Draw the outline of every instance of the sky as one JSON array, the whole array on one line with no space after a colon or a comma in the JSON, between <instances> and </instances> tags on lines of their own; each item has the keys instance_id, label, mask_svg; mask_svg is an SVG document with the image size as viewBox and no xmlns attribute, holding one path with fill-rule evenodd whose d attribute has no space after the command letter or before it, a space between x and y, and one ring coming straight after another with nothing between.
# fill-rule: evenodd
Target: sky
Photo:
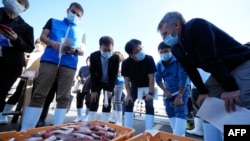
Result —
<instances>
[{"instance_id":1,"label":"sky","mask_svg":"<svg viewBox=\"0 0 250 141\"><path fill-rule=\"evenodd\" d=\"M99 50L99 37L106 35L111 36L114 40L114 51L121 51L125 57L129 57L124 50L126 42L132 39L138 39L142 41L143 48L146 53L154 57L156 63L159 59L159 55L157 51L158 44L163 40L157 30L158 23L167 12L172 11L177 11L182 13L186 21L197 17L206 19L213 23L225 31L238 41L244 44L250 40L250 19L249 15L250 11L250 0L168 0L29 0L30 4L30 8L25 12L21 14L24 20L34 28L34 34L35 38L39 38L43 27L49 18L63 19L67 15L66 11L71 2L77 2L81 4L84 9L84 14L79 25L82 33L86 33L86 45L84 57L79 57L79 61L78 68L85 64L85 59L92 52ZM0 5L2 8L2 2Z\"/></svg>"}]
</instances>

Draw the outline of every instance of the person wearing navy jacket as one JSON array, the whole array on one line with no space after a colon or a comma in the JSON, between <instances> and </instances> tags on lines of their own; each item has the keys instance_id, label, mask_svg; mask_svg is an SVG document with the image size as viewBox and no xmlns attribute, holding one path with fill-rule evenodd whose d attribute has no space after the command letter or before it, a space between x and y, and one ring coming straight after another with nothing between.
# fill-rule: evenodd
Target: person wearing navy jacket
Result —
<instances>
[{"instance_id":1,"label":"person wearing navy jacket","mask_svg":"<svg viewBox=\"0 0 250 141\"><path fill-rule=\"evenodd\" d=\"M202 18L194 18L187 22L186 22L181 13L175 11L166 13L159 23L158 25L158 29L165 43L170 46L173 54L181 64L193 83L199 91L199 95L197 103L200 107L207 96L221 98L225 103L225 109L229 112L235 111L235 105L239 105L246 108L250 109L250 57L250 49L240 43L224 31L212 23ZM206 122L204 124L204 140L207 141L211 140L216 141L223 140L221 134L217 128ZM199 68L211 74L205 84L203 82L197 68Z\"/></svg>"},{"instance_id":2,"label":"person wearing navy jacket","mask_svg":"<svg viewBox=\"0 0 250 141\"><path fill-rule=\"evenodd\" d=\"M34 42L34 34L33 27L26 23L24 19L19 15L28 10L29 6L29 0L2 0L4 6L0 8L0 22L1 26L7 27L12 30L4 30L4 28L0 28L0 67L1 65L0 74L0 124L5 124L9 122L7 116L2 115L2 113L11 111L11 110L15 105L10 104L6 104L6 97L11 87L17 79L22 73L25 66L26 66L25 53L30 53L35 49Z\"/></svg>"},{"instance_id":3,"label":"person wearing navy jacket","mask_svg":"<svg viewBox=\"0 0 250 141\"><path fill-rule=\"evenodd\" d=\"M119 57L117 54L113 54L114 45L114 41L112 37L108 36L102 36L99 40L99 50L91 53L90 58L90 76L91 80L90 84L91 90L91 103L89 109L88 120L96 120L96 117L99 104L99 100L101 92L103 89L103 93L107 91L107 97L104 96L104 101L106 97L108 102L108 105L103 104L102 111L101 120L108 122L110 114L111 108L111 103L112 93L116 83L119 66Z\"/></svg>"}]
</instances>

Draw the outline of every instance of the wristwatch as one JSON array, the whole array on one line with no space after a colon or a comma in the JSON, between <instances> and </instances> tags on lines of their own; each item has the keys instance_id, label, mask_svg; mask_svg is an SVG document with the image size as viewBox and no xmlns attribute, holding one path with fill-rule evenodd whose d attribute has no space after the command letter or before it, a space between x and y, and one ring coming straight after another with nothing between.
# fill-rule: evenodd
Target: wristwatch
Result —
<instances>
[{"instance_id":1,"label":"wristwatch","mask_svg":"<svg viewBox=\"0 0 250 141\"><path fill-rule=\"evenodd\" d=\"M79 50L77 49L75 49L74 54L78 54Z\"/></svg>"},{"instance_id":2,"label":"wristwatch","mask_svg":"<svg viewBox=\"0 0 250 141\"><path fill-rule=\"evenodd\" d=\"M153 93L151 92L148 93L151 95L153 95Z\"/></svg>"}]
</instances>

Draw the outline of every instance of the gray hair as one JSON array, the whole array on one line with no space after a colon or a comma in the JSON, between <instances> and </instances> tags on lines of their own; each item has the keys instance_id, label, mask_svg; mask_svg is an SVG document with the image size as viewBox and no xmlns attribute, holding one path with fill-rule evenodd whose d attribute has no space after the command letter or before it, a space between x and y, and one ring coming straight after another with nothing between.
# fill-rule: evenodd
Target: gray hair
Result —
<instances>
[{"instance_id":1,"label":"gray hair","mask_svg":"<svg viewBox=\"0 0 250 141\"><path fill-rule=\"evenodd\" d=\"M170 12L166 13L158 25L157 31L158 30L159 32L165 22L168 26L170 26L174 25L175 22L178 22L183 26L186 22L181 13L174 11L172 12Z\"/></svg>"}]
</instances>

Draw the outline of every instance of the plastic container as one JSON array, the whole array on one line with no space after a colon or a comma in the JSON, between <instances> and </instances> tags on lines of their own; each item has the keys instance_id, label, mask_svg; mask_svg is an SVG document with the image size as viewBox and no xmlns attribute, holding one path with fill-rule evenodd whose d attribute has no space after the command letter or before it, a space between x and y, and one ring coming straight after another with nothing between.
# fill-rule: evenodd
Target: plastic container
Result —
<instances>
[{"instance_id":1,"label":"plastic container","mask_svg":"<svg viewBox=\"0 0 250 141\"><path fill-rule=\"evenodd\" d=\"M139 134L125 141L201 141L193 138L178 136L170 133L159 131L156 135L152 136L151 134L146 132L142 133Z\"/></svg>"},{"instance_id":2,"label":"plastic container","mask_svg":"<svg viewBox=\"0 0 250 141\"><path fill-rule=\"evenodd\" d=\"M24 140L28 138L33 134L47 130L48 130L55 127L56 126L46 126L44 127L35 128L25 131L27 132L18 132L14 131L6 132L0 132L0 141L7 141L11 139L11 138L15 138L17 140L15 141L20 141ZM109 127L114 128L119 135L112 140L110 141L124 141L132 137L135 133L135 129L129 128L122 126L117 125L110 123L105 122L97 120L93 121L88 121L88 123L93 124L107 125ZM60 125L58 126L60 127L72 125L77 125L81 123L79 122L77 123L72 123Z\"/></svg>"}]
</instances>

